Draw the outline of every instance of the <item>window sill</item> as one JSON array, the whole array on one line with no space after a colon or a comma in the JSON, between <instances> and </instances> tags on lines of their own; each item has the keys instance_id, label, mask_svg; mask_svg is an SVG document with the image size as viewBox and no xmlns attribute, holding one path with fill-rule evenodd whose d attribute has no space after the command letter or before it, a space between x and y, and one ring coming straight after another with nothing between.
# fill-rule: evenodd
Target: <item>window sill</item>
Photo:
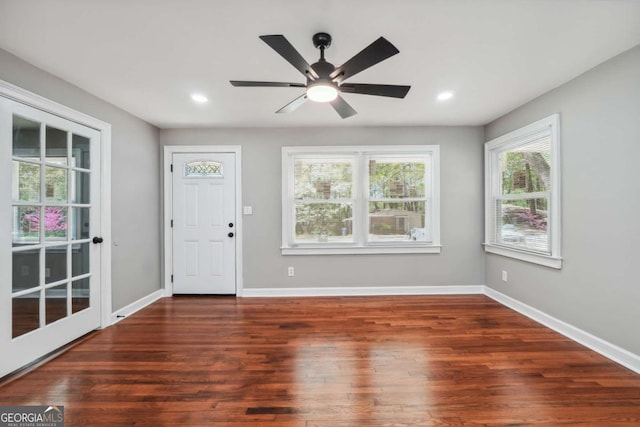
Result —
<instances>
[{"instance_id":1,"label":"window sill","mask_svg":"<svg viewBox=\"0 0 640 427\"><path fill-rule=\"evenodd\" d=\"M491 253L524 261L556 269L562 269L562 258L528 252L488 243L484 243L485 252Z\"/></svg>"},{"instance_id":2,"label":"window sill","mask_svg":"<svg viewBox=\"0 0 640 427\"><path fill-rule=\"evenodd\" d=\"M281 248L282 255L344 255L349 254L353 255L370 254L437 254L441 252L441 246L428 245L419 246L374 246L360 247L328 246L284 247Z\"/></svg>"}]
</instances>

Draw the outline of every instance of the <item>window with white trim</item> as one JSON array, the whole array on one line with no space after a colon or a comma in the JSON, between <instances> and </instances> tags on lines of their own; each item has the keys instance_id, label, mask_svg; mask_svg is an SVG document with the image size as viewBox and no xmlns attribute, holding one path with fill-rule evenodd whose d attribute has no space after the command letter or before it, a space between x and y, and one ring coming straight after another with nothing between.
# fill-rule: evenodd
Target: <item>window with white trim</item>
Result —
<instances>
[{"instance_id":1,"label":"window with white trim","mask_svg":"<svg viewBox=\"0 0 640 427\"><path fill-rule=\"evenodd\" d=\"M282 253L286 255L316 254L399 253L440 253L439 226L439 145L422 145L418 146L382 146L282 147L283 174L282 179Z\"/></svg>"},{"instance_id":2,"label":"window with white trim","mask_svg":"<svg viewBox=\"0 0 640 427\"><path fill-rule=\"evenodd\" d=\"M485 251L511 257L555 268L561 268L560 243L560 173L559 146L559 115L555 114L522 128L485 143L485 222Z\"/></svg>"}]
</instances>

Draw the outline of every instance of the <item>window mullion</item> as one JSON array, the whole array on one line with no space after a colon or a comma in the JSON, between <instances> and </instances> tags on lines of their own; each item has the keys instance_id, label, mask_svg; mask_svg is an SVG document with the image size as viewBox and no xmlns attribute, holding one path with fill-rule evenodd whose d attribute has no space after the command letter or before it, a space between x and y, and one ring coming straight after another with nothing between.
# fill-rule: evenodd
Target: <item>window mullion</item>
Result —
<instances>
[{"instance_id":1,"label":"window mullion","mask_svg":"<svg viewBox=\"0 0 640 427\"><path fill-rule=\"evenodd\" d=\"M286 240L289 246L293 246L295 243L295 235L296 219L295 215L296 207L294 190L295 180L294 174L295 156L293 155L286 155L287 167L287 175L286 182L282 185L286 187L286 202L283 207L283 215L285 216L284 221L287 227L283 227L283 233L286 233Z\"/></svg>"},{"instance_id":2,"label":"window mullion","mask_svg":"<svg viewBox=\"0 0 640 427\"><path fill-rule=\"evenodd\" d=\"M493 207L492 212L491 224L493 239L494 243L498 241L498 219L500 215L498 207L498 199L501 193L501 181L499 173L495 173L494 171L499 171L498 151L491 151L490 165L491 169L491 186Z\"/></svg>"},{"instance_id":3,"label":"window mullion","mask_svg":"<svg viewBox=\"0 0 640 427\"><path fill-rule=\"evenodd\" d=\"M367 202L365 190L368 185L367 172L367 168L365 164L366 156L364 153L359 153L354 155L354 184L353 195L356 199L354 209L354 219L353 223L354 241L357 246L364 246L366 241L366 226L367 222L366 211Z\"/></svg>"}]
</instances>

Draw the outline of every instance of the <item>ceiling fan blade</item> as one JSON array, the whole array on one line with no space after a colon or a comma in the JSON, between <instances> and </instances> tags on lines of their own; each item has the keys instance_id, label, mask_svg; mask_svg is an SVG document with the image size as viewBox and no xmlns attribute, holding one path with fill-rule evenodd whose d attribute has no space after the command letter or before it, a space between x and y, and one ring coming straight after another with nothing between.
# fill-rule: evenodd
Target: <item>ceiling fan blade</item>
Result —
<instances>
[{"instance_id":1,"label":"ceiling fan blade","mask_svg":"<svg viewBox=\"0 0 640 427\"><path fill-rule=\"evenodd\" d=\"M370 84L344 83L339 86L340 92L381 96L399 98L404 98L412 86L396 85Z\"/></svg>"},{"instance_id":2,"label":"ceiling fan blade","mask_svg":"<svg viewBox=\"0 0 640 427\"><path fill-rule=\"evenodd\" d=\"M294 111L300 107L307 101L307 96L305 92L304 94L290 102L275 113L289 113Z\"/></svg>"},{"instance_id":3,"label":"ceiling fan blade","mask_svg":"<svg viewBox=\"0 0 640 427\"><path fill-rule=\"evenodd\" d=\"M313 80L318 78L317 74L300 54L283 35L264 35L258 37L272 48L306 77L311 76Z\"/></svg>"},{"instance_id":4,"label":"ceiling fan blade","mask_svg":"<svg viewBox=\"0 0 640 427\"><path fill-rule=\"evenodd\" d=\"M383 37L380 37L349 60L344 64L338 67L331 73L330 77L336 81L341 82L354 75L392 56L400 52L396 47Z\"/></svg>"},{"instance_id":5,"label":"ceiling fan blade","mask_svg":"<svg viewBox=\"0 0 640 427\"><path fill-rule=\"evenodd\" d=\"M279 82L275 82L253 81L241 81L231 80L230 82L233 86L240 87L302 87L306 87L306 85L301 83Z\"/></svg>"},{"instance_id":6,"label":"ceiling fan blade","mask_svg":"<svg viewBox=\"0 0 640 427\"><path fill-rule=\"evenodd\" d=\"M336 111L341 117L343 120L354 115L358 113L339 95L335 100L331 101L330 103Z\"/></svg>"}]
</instances>

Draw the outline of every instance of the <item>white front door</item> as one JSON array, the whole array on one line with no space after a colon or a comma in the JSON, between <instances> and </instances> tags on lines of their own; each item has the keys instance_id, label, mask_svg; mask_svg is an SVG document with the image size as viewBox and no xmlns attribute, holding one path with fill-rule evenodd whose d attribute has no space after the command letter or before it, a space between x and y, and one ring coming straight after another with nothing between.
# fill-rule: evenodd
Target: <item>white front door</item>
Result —
<instances>
[{"instance_id":1,"label":"white front door","mask_svg":"<svg viewBox=\"0 0 640 427\"><path fill-rule=\"evenodd\" d=\"M236 294L235 246L236 242L236 217L235 153L174 153L172 158L173 172L172 178L173 192L173 240L173 294Z\"/></svg>"},{"instance_id":2,"label":"white front door","mask_svg":"<svg viewBox=\"0 0 640 427\"><path fill-rule=\"evenodd\" d=\"M0 377L31 362L100 326L101 313L100 286L100 192L101 184L100 161L100 133L93 129L0 96L0 266L0 349Z\"/></svg>"}]
</instances>

